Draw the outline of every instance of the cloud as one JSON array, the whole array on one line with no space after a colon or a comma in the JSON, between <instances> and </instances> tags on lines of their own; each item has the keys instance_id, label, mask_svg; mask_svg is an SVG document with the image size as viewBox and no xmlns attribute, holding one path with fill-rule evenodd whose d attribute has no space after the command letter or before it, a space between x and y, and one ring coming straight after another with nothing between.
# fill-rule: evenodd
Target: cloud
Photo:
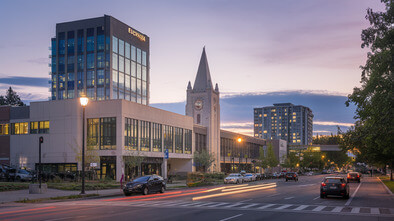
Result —
<instances>
[{"instance_id":1,"label":"cloud","mask_svg":"<svg viewBox=\"0 0 394 221\"><path fill-rule=\"evenodd\" d=\"M340 126L349 127L354 126L354 123L343 123L339 122L325 121L314 121L314 123L313 121L314 125L323 125L336 126Z\"/></svg>"},{"instance_id":2,"label":"cloud","mask_svg":"<svg viewBox=\"0 0 394 221\"><path fill-rule=\"evenodd\" d=\"M4 77L0 78L0 84L16 85L25 86L43 87L48 88L49 86L48 81L51 79L47 78L41 78L18 76L14 76L10 77Z\"/></svg>"},{"instance_id":3,"label":"cloud","mask_svg":"<svg viewBox=\"0 0 394 221\"><path fill-rule=\"evenodd\" d=\"M253 109L258 107L271 106L275 103L292 103L295 105L302 105L311 108L314 115L314 122L313 129L316 131L328 131L327 134L337 134L337 126L344 130L353 125L351 122L354 122L353 115L354 117L355 106L352 105L348 107L345 106L346 96L336 92L324 91L314 91L300 90L297 91L251 92L242 93L240 92L231 92L223 93L220 100L221 110L221 128L226 130L237 131L244 133L253 134ZM181 114L185 114L185 102L178 102L174 103L153 103L151 106Z\"/></svg>"}]
</instances>

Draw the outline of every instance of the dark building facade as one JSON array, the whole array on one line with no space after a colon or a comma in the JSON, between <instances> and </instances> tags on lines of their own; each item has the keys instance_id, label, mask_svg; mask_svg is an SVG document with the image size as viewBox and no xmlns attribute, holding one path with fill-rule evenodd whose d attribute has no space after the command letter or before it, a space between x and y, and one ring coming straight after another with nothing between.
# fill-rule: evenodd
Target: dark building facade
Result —
<instances>
[{"instance_id":1,"label":"dark building facade","mask_svg":"<svg viewBox=\"0 0 394 221\"><path fill-rule=\"evenodd\" d=\"M313 125L313 116L312 111L310 108L300 105L294 105L290 103L279 103L272 106L258 108L254 108L254 137L266 139L279 139L286 140L289 145L312 145Z\"/></svg>"},{"instance_id":2,"label":"dark building facade","mask_svg":"<svg viewBox=\"0 0 394 221\"><path fill-rule=\"evenodd\" d=\"M56 24L56 37L52 38L51 43L51 100L75 99L85 94L89 99L96 100L123 99L147 105L149 104L149 37L118 20L105 14L103 17L94 18Z\"/></svg>"}]
</instances>

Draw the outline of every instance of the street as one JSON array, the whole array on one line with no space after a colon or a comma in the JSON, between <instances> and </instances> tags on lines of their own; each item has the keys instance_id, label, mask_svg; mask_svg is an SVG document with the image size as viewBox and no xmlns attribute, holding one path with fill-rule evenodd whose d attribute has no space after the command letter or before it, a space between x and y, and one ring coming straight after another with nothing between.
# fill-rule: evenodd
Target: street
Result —
<instances>
[{"instance_id":1,"label":"street","mask_svg":"<svg viewBox=\"0 0 394 221\"><path fill-rule=\"evenodd\" d=\"M387 193L382 183L375 177L363 177L360 183L350 183L350 199L344 199L336 197L320 198L320 185L324 175L301 176L298 182L290 181L285 183L284 179L259 181L240 185L225 185L195 188L168 191L163 194L153 193L146 196L136 194L129 197L117 197L50 203L0 205L0 220L7 220L123 220L222 220L322 220L394 220L394 197Z\"/></svg>"}]
</instances>

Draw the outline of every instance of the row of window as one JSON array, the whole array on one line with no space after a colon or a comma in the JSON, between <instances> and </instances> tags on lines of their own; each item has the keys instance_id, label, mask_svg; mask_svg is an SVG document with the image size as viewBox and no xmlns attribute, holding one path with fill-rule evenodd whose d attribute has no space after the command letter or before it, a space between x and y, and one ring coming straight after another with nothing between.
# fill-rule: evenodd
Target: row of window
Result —
<instances>
[{"instance_id":1,"label":"row of window","mask_svg":"<svg viewBox=\"0 0 394 221\"><path fill-rule=\"evenodd\" d=\"M192 150L192 132L191 130L145 121L128 118L125 118L125 128L124 133L125 143L124 145L126 150L138 150L139 145L139 150L144 151L162 152L163 148L168 150L170 152L191 154Z\"/></svg>"},{"instance_id":2,"label":"row of window","mask_svg":"<svg viewBox=\"0 0 394 221\"><path fill-rule=\"evenodd\" d=\"M7 135L11 134L12 135L29 134L29 122L17 122L19 123L15 123L7 124L9 123L4 124L0 124L0 135ZM49 133L49 121L33 121L35 122L30 122L30 134L45 134Z\"/></svg>"}]
</instances>

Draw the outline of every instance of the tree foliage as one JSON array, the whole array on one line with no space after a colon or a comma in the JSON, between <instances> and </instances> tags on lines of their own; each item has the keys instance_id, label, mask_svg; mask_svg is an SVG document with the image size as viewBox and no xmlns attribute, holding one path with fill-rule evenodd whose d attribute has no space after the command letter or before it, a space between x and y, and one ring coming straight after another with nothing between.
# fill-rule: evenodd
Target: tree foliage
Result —
<instances>
[{"instance_id":1,"label":"tree foliage","mask_svg":"<svg viewBox=\"0 0 394 221\"><path fill-rule=\"evenodd\" d=\"M135 151L137 152L130 152L126 154L123 158L123 162L125 165L126 168L127 166L130 170L137 167L137 176L140 176L141 172L141 164L145 161L145 157L141 155L140 151ZM134 174L131 175L134 176ZM131 178L134 179L134 177Z\"/></svg>"},{"instance_id":2,"label":"tree foliage","mask_svg":"<svg viewBox=\"0 0 394 221\"><path fill-rule=\"evenodd\" d=\"M0 98L0 105L4 105L19 106L25 106L25 105L21 100L19 96L10 86L9 88L6 92L6 95L4 96L1 95Z\"/></svg>"},{"instance_id":3,"label":"tree foliage","mask_svg":"<svg viewBox=\"0 0 394 221\"><path fill-rule=\"evenodd\" d=\"M318 136L313 137L313 139L312 143L314 144L325 145L338 145L340 140L340 135L335 135L331 134L330 136L322 136L316 135Z\"/></svg>"},{"instance_id":4,"label":"tree foliage","mask_svg":"<svg viewBox=\"0 0 394 221\"><path fill-rule=\"evenodd\" d=\"M272 143L268 143L267 152L267 157L266 155L267 161L267 163L269 167L275 167L277 166L279 162L276 157L274 152Z\"/></svg>"},{"instance_id":5,"label":"tree foliage","mask_svg":"<svg viewBox=\"0 0 394 221\"><path fill-rule=\"evenodd\" d=\"M325 163L323 157L321 156L325 155L321 152L315 151L311 151L310 150L302 152L302 159L300 162L300 166L304 168L308 168L310 169L314 168L323 169Z\"/></svg>"},{"instance_id":6,"label":"tree foliage","mask_svg":"<svg viewBox=\"0 0 394 221\"><path fill-rule=\"evenodd\" d=\"M292 169L296 168L300 161L299 160L299 156L294 152L289 152L284 158L284 162L281 166L285 168L289 168Z\"/></svg>"},{"instance_id":7,"label":"tree foliage","mask_svg":"<svg viewBox=\"0 0 394 221\"><path fill-rule=\"evenodd\" d=\"M193 155L193 159L197 168L198 168L204 172L208 171L207 170L212 164L215 160L215 156L207 151L205 150L201 150L203 151L195 151Z\"/></svg>"},{"instance_id":8,"label":"tree foliage","mask_svg":"<svg viewBox=\"0 0 394 221\"><path fill-rule=\"evenodd\" d=\"M394 54L393 50L394 44L394 2L391 0L380 0L385 6L386 11L380 12L376 12L371 9L367 10L366 18L370 23L370 27L362 31L361 37L362 41L362 48L368 47L371 51L367 53L367 60L365 65L361 67L362 71L361 78L361 87L354 88L353 93L349 95L346 104L354 103L356 107L355 119L357 120L356 124L345 133L341 142L341 146L346 150L351 150L361 159L365 162L372 164L381 164L388 165L392 170L394 166L394 150L393 146L394 140L394 84L393 80L394 58Z\"/></svg>"},{"instance_id":9,"label":"tree foliage","mask_svg":"<svg viewBox=\"0 0 394 221\"><path fill-rule=\"evenodd\" d=\"M267 158L266 157L264 152L264 148L262 147L260 147L259 152L259 159L260 161L258 163L259 166L263 168L267 168L268 166Z\"/></svg>"}]
</instances>

